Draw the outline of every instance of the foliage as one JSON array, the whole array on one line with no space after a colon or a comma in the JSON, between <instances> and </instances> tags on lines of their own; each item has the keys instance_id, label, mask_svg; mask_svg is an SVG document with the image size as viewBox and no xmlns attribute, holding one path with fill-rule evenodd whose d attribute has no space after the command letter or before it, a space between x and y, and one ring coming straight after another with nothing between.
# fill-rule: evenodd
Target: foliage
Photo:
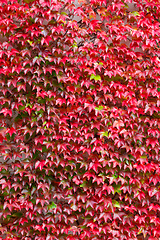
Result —
<instances>
[{"instance_id":1,"label":"foliage","mask_svg":"<svg viewBox=\"0 0 160 240\"><path fill-rule=\"evenodd\" d=\"M92 0L88 1L56 0L0 0L0 33L4 39L0 45L0 151L3 159L0 165L0 231L6 239L59 239L75 240L100 239L137 239L142 236L156 239L160 238L160 132L160 57L159 43L160 31L159 23L160 15L160 7L159 0L114 0ZM135 9L130 10L135 2Z\"/></svg>"}]
</instances>

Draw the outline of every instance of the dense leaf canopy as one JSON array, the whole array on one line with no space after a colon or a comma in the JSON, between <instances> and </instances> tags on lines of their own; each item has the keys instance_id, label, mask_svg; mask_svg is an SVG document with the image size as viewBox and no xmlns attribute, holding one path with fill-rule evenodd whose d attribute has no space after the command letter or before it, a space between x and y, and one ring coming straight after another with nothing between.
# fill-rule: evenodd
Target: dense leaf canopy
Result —
<instances>
[{"instance_id":1,"label":"dense leaf canopy","mask_svg":"<svg viewBox=\"0 0 160 240\"><path fill-rule=\"evenodd\" d=\"M160 106L160 50L159 46L160 30L160 0L83 0L79 1L63 0L0 0L0 32L1 36L0 53L0 150L1 157L0 170L0 232L5 239L44 240L72 240L107 240L156 239L160 239Z\"/></svg>"}]
</instances>

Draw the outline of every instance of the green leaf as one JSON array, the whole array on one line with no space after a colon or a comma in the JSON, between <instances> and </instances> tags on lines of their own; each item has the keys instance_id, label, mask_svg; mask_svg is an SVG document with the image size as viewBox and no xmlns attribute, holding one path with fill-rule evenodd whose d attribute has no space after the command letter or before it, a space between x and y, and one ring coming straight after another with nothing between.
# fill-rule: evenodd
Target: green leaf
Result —
<instances>
[{"instance_id":1,"label":"green leaf","mask_svg":"<svg viewBox=\"0 0 160 240\"><path fill-rule=\"evenodd\" d=\"M138 234L141 234L144 228L141 227L139 230Z\"/></svg>"},{"instance_id":2,"label":"green leaf","mask_svg":"<svg viewBox=\"0 0 160 240\"><path fill-rule=\"evenodd\" d=\"M128 6L125 2L124 5L127 9L128 7Z\"/></svg>"},{"instance_id":3,"label":"green leaf","mask_svg":"<svg viewBox=\"0 0 160 240\"><path fill-rule=\"evenodd\" d=\"M31 3L35 1L36 0L24 0L25 3Z\"/></svg>"},{"instance_id":4,"label":"green leaf","mask_svg":"<svg viewBox=\"0 0 160 240\"><path fill-rule=\"evenodd\" d=\"M42 146L42 150L43 154L44 152L48 152L48 150L46 146Z\"/></svg>"},{"instance_id":5,"label":"green leaf","mask_svg":"<svg viewBox=\"0 0 160 240\"><path fill-rule=\"evenodd\" d=\"M81 187L85 187L87 185L87 181L85 181L79 186Z\"/></svg>"},{"instance_id":6,"label":"green leaf","mask_svg":"<svg viewBox=\"0 0 160 240\"><path fill-rule=\"evenodd\" d=\"M75 40L72 46L73 47L78 47L77 42Z\"/></svg>"},{"instance_id":7,"label":"green leaf","mask_svg":"<svg viewBox=\"0 0 160 240\"><path fill-rule=\"evenodd\" d=\"M80 228L85 229L87 227L85 226L80 226Z\"/></svg>"},{"instance_id":8,"label":"green leaf","mask_svg":"<svg viewBox=\"0 0 160 240\"><path fill-rule=\"evenodd\" d=\"M27 102L26 107L28 107L32 108L32 106L29 102L28 104Z\"/></svg>"},{"instance_id":9,"label":"green leaf","mask_svg":"<svg viewBox=\"0 0 160 240\"><path fill-rule=\"evenodd\" d=\"M25 106L21 106L20 104L19 109L20 110L24 110L25 108Z\"/></svg>"},{"instance_id":10,"label":"green leaf","mask_svg":"<svg viewBox=\"0 0 160 240\"><path fill-rule=\"evenodd\" d=\"M14 212L12 216L15 217L22 217L23 216L22 212L15 212L15 214Z\"/></svg>"},{"instance_id":11,"label":"green leaf","mask_svg":"<svg viewBox=\"0 0 160 240\"><path fill-rule=\"evenodd\" d=\"M36 204L36 199L32 199L31 202L34 204Z\"/></svg>"},{"instance_id":12,"label":"green leaf","mask_svg":"<svg viewBox=\"0 0 160 240\"><path fill-rule=\"evenodd\" d=\"M119 184L115 184L115 183L112 185L114 189L114 195L117 191L117 193L121 193L120 187L122 186Z\"/></svg>"},{"instance_id":13,"label":"green leaf","mask_svg":"<svg viewBox=\"0 0 160 240\"><path fill-rule=\"evenodd\" d=\"M111 176L115 179L119 178L118 177L118 176L115 172L114 175Z\"/></svg>"},{"instance_id":14,"label":"green leaf","mask_svg":"<svg viewBox=\"0 0 160 240\"><path fill-rule=\"evenodd\" d=\"M33 41L27 40L27 41L31 46L33 42Z\"/></svg>"},{"instance_id":15,"label":"green leaf","mask_svg":"<svg viewBox=\"0 0 160 240\"><path fill-rule=\"evenodd\" d=\"M143 159L147 158L148 157L144 155L142 156L139 157Z\"/></svg>"},{"instance_id":16,"label":"green leaf","mask_svg":"<svg viewBox=\"0 0 160 240\"><path fill-rule=\"evenodd\" d=\"M139 12L135 11L131 12L134 16L140 16Z\"/></svg>"},{"instance_id":17,"label":"green leaf","mask_svg":"<svg viewBox=\"0 0 160 240\"><path fill-rule=\"evenodd\" d=\"M111 126L112 124L113 123L109 122L108 121L107 126Z\"/></svg>"},{"instance_id":18,"label":"green leaf","mask_svg":"<svg viewBox=\"0 0 160 240\"><path fill-rule=\"evenodd\" d=\"M118 201L114 200L112 200L112 203L114 207L120 208L120 205Z\"/></svg>"},{"instance_id":19,"label":"green leaf","mask_svg":"<svg viewBox=\"0 0 160 240\"><path fill-rule=\"evenodd\" d=\"M98 106L100 107L97 107L94 109L99 111L103 109L103 106Z\"/></svg>"},{"instance_id":20,"label":"green leaf","mask_svg":"<svg viewBox=\"0 0 160 240\"><path fill-rule=\"evenodd\" d=\"M33 155L33 159L36 159L39 155L40 151L36 150L36 151Z\"/></svg>"},{"instance_id":21,"label":"green leaf","mask_svg":"<svg viewBox=\"0 0 160 240\"><path fill-rule=\"evenodd\" d=\"M157 88L157 91L160 92L160 88Z\"/></svg>"},{"instance_id":22,"label":"green leaf","mask_svg":"<svg viewBox=\"0 0 160 240\"><path fill-rule=\"evenodd\" d=\"M96 75L92 74L91 73L90 80L94 79L96 81L101 81L101 79L100 75Z\"/></svg>"},{"instance_id":23,"label":"green leaf","mask_svg":"<svg viewBox=\"0 0 160 240\"><path fill-rule=\"evenodd\" d=\"M61 12L61 15L67 15L67 13L65 12Z\"/></svg>"},{"instance_id":24,"label":"green leaf","mask_svg":"<svg viewBox=\"0 0 160 240\"><path fill-rule=\"evenodd\" d=\"M94 85L90 85L90 89L95 89L95 86Z\"/></svg>"},{"instance_id":25,"label":"green leaf","mask_svg":"<svg viewBox=\"0 0 160 240\"><path fill-rule=\"evenodd\" d=\"M48 205L48 209L53 209L57 207L57 205L53 202L52 201L50 205Z\"/></svg>"},{"instance_id":26,"label":"green leaf","mask_svg":"<svg viewBox=\"0 0 160 240\"><path fill-rule=\"evenodd\" d=\"M109 135L108 131L104 132L103 131L102 136L108 137Z\"/></svg>"}]
</instances>

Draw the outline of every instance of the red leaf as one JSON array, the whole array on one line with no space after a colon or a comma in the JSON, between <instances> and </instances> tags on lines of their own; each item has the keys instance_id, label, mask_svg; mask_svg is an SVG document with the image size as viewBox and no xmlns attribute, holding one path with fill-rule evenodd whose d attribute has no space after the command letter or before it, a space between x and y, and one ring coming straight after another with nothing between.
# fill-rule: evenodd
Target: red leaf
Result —
<instances>
[{"instance_id":1,"label":"red leaf","mask_svg":"<svg viewBox=\"0 0 160 240\"><path fill-rule=\"evenodd\" d=\"M9 133L9 134L11 137L13 133L16 133L16 131L12 126L9 130L9 127L6 132Z\"/></svg>"},{"instance_id":2,"label":"red leaf","mask_svg":"<svg viewBox=\"0 0 160 240\"><path fill-rule=\"evenodd\" d=\"M159 144L158 139L154 138L149 138L146 140L146 144L147 146L151 145L153 149L154 147L155 149L155 146Z\"/></svg>"},{"instance_id":3,"label":"red leaf","mask_svg":"<svg viewBox=\"0 0 160 240\"><path fill-rule=\"evenodd\" d=\"M35 164L35 169L37 169L39 167L41 171L45 165L45 161L37 161Z\"/></svg>"},{"instance_id":4,"label":"red leaf","mask_svg":"<svg viewBox=\"0 0 160 240\"><path fill-rule=\"evenodd\" d=\"M11 118L12 114L12 110L11 109L3 108L0 112L1 113L3 113L6 118L7 114L9 114Z\"/></svg>"}]
</instances>

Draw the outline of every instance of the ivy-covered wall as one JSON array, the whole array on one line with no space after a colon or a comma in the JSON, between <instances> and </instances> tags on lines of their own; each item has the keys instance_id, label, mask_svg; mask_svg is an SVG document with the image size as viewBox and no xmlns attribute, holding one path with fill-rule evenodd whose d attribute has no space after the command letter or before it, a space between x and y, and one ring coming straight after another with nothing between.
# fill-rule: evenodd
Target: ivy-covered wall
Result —
<instances>
[{"instance_id":1,"label":"ivy-covered wall","mask_svg":"<svg viewBox=\"0 0 160 240\"><path fill-rule=\"evenodd\" d=\"M159 205L160 191L160 114L160 52L159 48L160 26L160 7L159 0L141 0L137 1L125 0L92 0L88 1L54 0L0 0L0 33L1 37L0 50L0 152L2 160L0 164L0 232L3 239L46 240L74 239L81 240L156 239L160 239L160 209Z\"/></svg>"}]
</instances>

